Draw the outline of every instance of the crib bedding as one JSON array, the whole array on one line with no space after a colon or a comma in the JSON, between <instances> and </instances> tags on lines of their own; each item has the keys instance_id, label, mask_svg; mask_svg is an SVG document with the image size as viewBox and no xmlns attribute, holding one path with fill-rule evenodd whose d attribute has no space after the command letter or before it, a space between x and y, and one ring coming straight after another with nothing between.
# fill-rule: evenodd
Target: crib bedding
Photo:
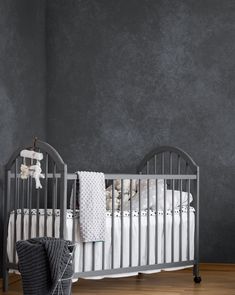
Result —
<instances>
[{"instance_id":1,"label":"crib bedding","mask_svg":"<svg viewBox=\"0 0 235 295\"><path fill-rule=\"evenodd\" d=\"M172 211L167 210L165 227L166 231L166 249L165 262L178 262L179 258L180 216L182 216L182 261L187 261L187 229L188 221L187 217L189 216L190 236L189 234L190 246L189 252L190 254L190 260L194 260L194 240L195 218L194 209L190 206L190 211L188 215L187 207L182 207L182 215L179 209L174 210L174 261L172 261L172 252L171 248L172 232ZM79 224L78 219L79 211L73 216L73 210L67 210L66 226L65 233L65 239L72 240L73 230L73 218L76 218L75 227L75 242L77 243L74 257L75 265L75 272L92 271L92 243L85 243L85 251L81 242ZM132 266L138 266L139 248L138 250L139 232L139 214L141 214L141 265L147 265L147 234L148 228L147 223L148 211L144 210L140 213L137 211L132 211ZM156 213L158 222L158 256L157 263L164 263L164 212L149 210L149 216L150 239L149 244L149 264L155 264L155 231ZM7 249L9 261L13 263L14 237L13 233L16 226L16 240L24 239L28 239L29 210L24 208L24 218L23 223L24 227L22 239L21 237L21 210L18 208L16 216L16 225L14 224L15 216L14 211L10 214L8 230L8 238ZM115 211L114 216L114 268L120 268L121 246L121 215L120 211ZM130 211L124 211L123 234L123 267L129 267L130 255L129 239L130 235ZM112 212L107 210L106 215L105 255L104 269L111 269L111 261L112 249L111 242ZM60 210L55 210L53 215L53 209L47 209L47 236L52 236L53 218L54 220L56 237L59 237ZM94 266L94 270L102 270L102 241L94 244L95 261ZM31 209L31 237L36 237L37 219L37 209ZM39 236L44 236L44 209L39 209ZM119 276L135 275L137 273L124 273L126 274L112 275L110 277ZM85 256L85 266L82 271L83 253ZM160 271L157 270L153 271L144 271L147 273ZM95 278L97 279L105 276Z\"/></svg>"},{"instance_id":2,"label":"crib bedding","mask_svg":"<svg viewBox=\"0 0 235 295\"><path fill-rule=\"evenodd\" d=\"M113 206L112 201L112 194L114 194L114 200L115 198L114 206L115 210L120 209L121 207L121 199L123 199L123 210L130 210L130 200L132 197L132 209L135 210L139 207L139 191L141 196L141 210L146 210L148 207L148 194L149 196L149 208L155 210L156 210L156 196L158 201L157 204L159 210L164 210L164 198L166 198L166 209L170 210L172 207L172 196L174 193L174 208L177 209L180 205L180 199L183 205L193 202L193 198L192 194L185 191L176 190L168 189L166 184L166 189L165 191L164 180L160 179L156 181L155 179L146 180L142 180L139 187L136 180L132 180L132 186L130 183L130 179L124 179L123 184L123 192L121 189L121 184L120 180L115 180L115 188L113 192L113 184L106 188L106 206L107 210L111 210ZM71 204L73 203L71 197ZM70 208L73 208L72 204ZM132 191L130 191L130 186L131 188Z\"/></svg>"}]
</instances>

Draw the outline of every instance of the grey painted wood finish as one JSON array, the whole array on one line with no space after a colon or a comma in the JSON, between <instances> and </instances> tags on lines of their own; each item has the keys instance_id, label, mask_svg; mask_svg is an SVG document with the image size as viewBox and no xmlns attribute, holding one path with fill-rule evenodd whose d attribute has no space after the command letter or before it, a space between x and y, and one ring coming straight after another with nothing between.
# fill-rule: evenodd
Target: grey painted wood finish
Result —
<instances>
[{"instance_id":1,"label":"grey painted wood finish","mask_svg":"<svg viewBox=\"0 0 235 295\"><path fill-rule=\"evenodd\" d=\"M119 174L105 175L106 182L111 181L112 187L111 248L111 269L104 269L105 248L103 240L102 263L101 269L95 269L96 245L101 242L92 242L92 271L85 270L86 260L86 247L87 243L82 243L82 247L83 256L81 268L83 272L75 273L73 277L85 277L117 273L124 273L136 271L183 266L193 265L193 275L199 280L199 190L199 168L189 155L182 150L174 147L165 146L156 149L145 157L138 169L138 174ZM3 252L3 290L7 292L8 286L8 268L17 269L15 243L16 245L18 209L21 208L21 237L24 237L24 218L25 214L24 207L29 210L28 236L31 237L32 229L32 219L31 208L36 208L36 237L39 237L39 208L45 209L52 208L52 237L56 237L55 230L55 210L60 209L59 236L62 240L65 236L67 209L72 205L73 214L74 218L72 231L73 241L75 236L75 205L79 200L79 194L77 199L76 192L77 186L75 174L67 174L67 166L59 154L52 146L47 143L37 140L31 148L27 144L24 148L30 148L43 153L45 159L40 163L45 169L45 178L42 182L44 192L42 194L40 189L35 189L32 181L32 177L26 180L22 180L18 171L23 160L20 156L20 152L23 147L16 150L10 158L5 167L5 173L6 177L5 186L6 187L5 194ZM132 253L132 206L130 201L130 230L129 239L130 263L128 267L123 267L124 255L123 245L124 243L124 208L123 204L124 184L124 179L130 179L130 192L132 193L132 183L133 179L138 180L139 190L139 210L138 221L139 227L138 252L139 260L138 267L132 265L132 261L131 257ZM163 254L164 258L162 263L158 263L157 255L155 258L155 263L150 263L150 179L156 180L156 184L159 179L163 179L164 185L163 234L164 238L163 247ZM179 240L179 260L174 260L174 210L175 212L174 202L175 180L185 183L180 186L180 205L179 209L181 213L180 226L180 237L182 236L182 190L188 191L187 218L187 223L185 241L187 252L187 258L182 261L182 243L181 237ZM114 189L116 179L121 180L121 199L120 216L121 220L120 235L120 267L114 267L114 260L117 250L114 240L115 230L115 223L114 219L116 215ZM167 187L172 189L172 237L170 246L170 250L172 254L170 262L166 261L167 237L166 236L167 211L166 204L166 191ZM193 193L196 212L195 213L195 230L194 247L195 251L193 259L190 258L190 192ZM142 222L141 223L142 209L141 204L143 197L141 193L141 181L147 182L147 209L146 207L147 220L146 237L143 237L141 232ZM13 244L13 262L8 260L7 251L8 221L12 210L14 215ZM141 262L141 242L146 238L146 263ZM173 175L173 171L178 169L178 162L184 163L185 170L184 174ZM158 217L156 217L156 222L154 230L156 234L156 254L158 249ZM50 188L47 184L51 184L52 198L51 202L45 203L45 196L49 195ZM68 189L68 183L73 179L73 194ZM189 184L192 180L195 190L192 192ZM160 158L161 165L157 168L157 158ZM155 174L158 169L164 173L160 175ZM44 225L47 221L47 214L44 214ZM72 200L67 201L67 196L73 196ZM26 195L25 188L26 183L29 187ZM156 208L158 205L158 196L156 193ZM165 160L169 155L169 161ZM47 232L44 228L44 236ZM25 193L27 200L25 203ZM169 172L170 170L170 174L163 174ZM158 216L158 210L155 215Z\"/></svg>"}]
</instances>

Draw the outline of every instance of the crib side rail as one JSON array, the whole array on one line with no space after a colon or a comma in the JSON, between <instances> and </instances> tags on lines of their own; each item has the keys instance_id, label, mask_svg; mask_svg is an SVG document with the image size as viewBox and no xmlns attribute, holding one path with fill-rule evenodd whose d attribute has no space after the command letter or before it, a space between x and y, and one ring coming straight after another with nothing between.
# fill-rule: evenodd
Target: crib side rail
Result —
<instances>
[{"instance_id":1,"label":"crib side rail","mask_svg":"<svg viewBox=\"0 0 235 295\"><path fill-rule=\"evenodd\" d=\"M107 247L104 241L102 245L102 262L98 269L96 259L97 243L82 243L79 250L82 257L82 266L79 272L75 273L75 277L85 277L134 271L148 270L162 268L192 265L196 263L196 256L190 252L192 242L191 235L191 230L193 222L190 219L194 213L192 213L190 205L190 196L192 193L194 200L194 208L196 209L197 198L198 178L198 174L161 174L157 175L151 174L105 174L106 186L110 188L111 196L110 221L111 253L109 265L107 263L107 254L106 256ZM139 194L138 197L138 207L134 209L134 202L132 197L130 197L128 208L124 206L125 202L125 193L126 181L128 184L130 193L137 186ZM119 208L115 207L117 198L115 190L116 182L119 182L120 190L119 200L120 204ZM133 247L136 242L138 243L138 259L137 263L132 254ZM171 237L170 254L167 240L169 221L171 228ZM77 192L73 190L73 210L75 216ZM160 244L159 239L159 231L162 226L164 240ZM130 224L128 237L124 228L126 223ZM91 259L91 268L87 267L87 253ZM119 246L115 241L118 229L120 236ZM175 213L175 204L178 193L178 213ZM154 236L155 250L153 256L151 245ZM138 242L134 236L134 230L138 229ZM162 196L160 196L159 186L163 185ZM154 204L150 203L151 195L154 194ZM146 207L142 208L143 202L147 197ZM75 228L74 226L73 231L73 238L75 243ZM146 260L143 262L143 250L146 255ZM175 227L178 221L180 225L177 230ZM171 201L171 209L168 204L169 197ZM155 195L153 192L153 184L155 184ZM146 232L143 228L144 223L146 223ZM163 201L159 203L160 197L163 197ZM126 242L129 248L127 255ZM170 210L172 213L171 217L168 216ZM178 239L175 235L178 229ZM136 228L136 220L138 220L138 225ZM197 235L197 231L195 230L195 239ZM160 248L162 248L162 258ZM126 261L128 255L128 265ZM76 184L75 178L73 183ZM128 213L124 212L128 209ZM176 247L176 243L180 244ZM196 217L195 222L197 227Z\"/></svg>"},{"instance_id":2,"label":"crib side rail","mask_svg":"<svg viewBox=\"0 0 235 295\"><path fill-rule=\"evenodd\" d=\"M106 252L107 248L106 242L103 242L102 249L102 262L101 266L97 268L96 259L96 243L92 243L90 249L88 243L83 243L80 249L82 257L82 266L78 273L77 271L74 277L86 277L100 275L140 271L190 265L194 265L194 275L198 276L199 248L199 168L189 155L177 148L171 147L162 147L153 151L145 157L138 168L138 174L105 174L106 186L110 188L111 197L110 222L111 256L107 258ZM134 209L134 202L131 196L129 200L129 217L126 217L124 207L124 193L125 195L124 183L129 180L129 192L137 184L139 194L137 210ZM119 209L116 208L116 198L115 183L118 181L120 185L119 202ZM151 183L155 183L155 207L153 211L150 197L152 192ZM91 267L87 267L86 254L89 251L92 260ZM193 196L193 206L196 211L192 213L190 205L190 199L191 193ZM169 235L169 225L171 229L170 255L167 234ZM132 249L137 246L138 252L135 258L132 254ZM178 193L178 216L174 211ZM128 222L129 226L129 234L124 233L124 228ZM169 192L171 201L171 210L172 214L168 216L169 208ZM125 249L125 239L128 239L129 250ZM147 198L145 210L142 209L143 200ZM119 231L120 237L120 241L116 241L117 230ZM163 185L162 196L160 196L159 185ZM163 241L159 240L159 233L162 230ZM75 214L76 203L75 198L73 204L73 209ZM134 236L134 230L137 231L137 241ZM154 242L154 255L151 247ZM161 197L163 204L158 203ZM138 210L137 216L132 213ZM129 263L126 262L126 254L128 257ZM74 190L74 198L78 196ZM143 261L143 253L147 259ZM143 183L146 184L144 192L143 188ZM183 201L183 194L187 196ZM106 259L111 260L107 263ZM144 216L141 215L144 210ZM142 225L145 224L146 228Z\"/></svg>"}]
</instances>

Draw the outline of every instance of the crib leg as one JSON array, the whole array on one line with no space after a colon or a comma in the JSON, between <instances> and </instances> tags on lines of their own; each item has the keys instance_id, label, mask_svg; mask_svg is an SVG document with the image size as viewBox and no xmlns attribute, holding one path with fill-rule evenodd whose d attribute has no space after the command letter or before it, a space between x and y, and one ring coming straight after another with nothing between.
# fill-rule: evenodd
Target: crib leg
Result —
<instances>
[{"instance_id":1,"label":"crib leg","mask_svg":"<svg viewBox=\"0 0 235 295\"><path fill-rule=\"evenodd\" d=\"M8 292L8 279L9 275L7 270L4 270L3 273L3 292Z\"/></svg>"},{"instance_id":2,"label":"crib leg","mask_svg":"<svg viewBox=\"0 0 235 295\"><path fill-rule=\"evenodd\" d=\"M138 279L140 280L144 278L144 274L142 273L138 273L137 278Z\"/></svg>"},{"instance_id":3,"label":"crib leg","mask_svg":"<svg viewBox=\"0 0 235 295\"><path fill-rule=\"evenodd\" d=\"M193 268L194 282L196 283L200 283L202 279L201 278L199 274L199 264L195 264Z\"/></svg>"}]
</instances>

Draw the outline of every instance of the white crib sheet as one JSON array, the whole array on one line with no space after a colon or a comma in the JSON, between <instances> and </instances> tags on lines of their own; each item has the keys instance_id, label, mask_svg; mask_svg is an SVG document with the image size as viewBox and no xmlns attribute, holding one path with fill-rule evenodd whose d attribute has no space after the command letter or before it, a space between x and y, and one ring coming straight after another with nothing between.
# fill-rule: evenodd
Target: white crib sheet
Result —
<instances>
[{"instance_id":1,"label":"white crib sheet","mask_svg":"<svg viewBox=\"0 0 235 295\"><path fill-rule=\"evenodd\" d=\"M121 220L120 213L117 211L114 218L114 268L120 268L121 242ZM133 212L132 225L132 266L138 266L139 248L138 250L139 236L139 229L138 212ZM129 263L130 253L129 249L130 219L130 213L125 211L124 215L123 230L123 267L129 267ZM105 269L107 270L111 268L112 247L111 242L112 214L107 211L106 218L105 262ZM141 265L147 265L147 211L141 211ZM75 226L75 239L77 243L75 254L75 272L82 272L83 253L79 232L78 213L77 211ZM164 228L163 226L164 216L162 211L158 211L158 263L164 263ZM150 253L149 260L150 264L155 264L155 230L156 212L150 210L150 241L149 245ZM174 210L174 262L179 262L179 247L180 225L180 210ZM167 211L166 220L166 262L171 262L172 218L172 212ZM15 215L13 211L10 216L8 230L8 241L7 248L9 261L13 263L14 239L13 234L15 225L14 224ZM187 209L183 207L182 214L182 261L187 260ZM195 218L194 209L190 207L190 260L194 260L194 242ZM102 270L102 242L95 242L95 270ZM85 271L92 271L92 243L86 243L85 248ZM72 240L73 215L71 210L67 210L65 239ZM21 240L21 209L17 210L16 227L16 240ZM28 239L29 209L24 209L24 232L23 239ZM44 236L44 209L39 209L39 236ZM47 236L52 236L52 209L47 209ZM55 210L55 236L59 237L60 210ZM36 237L36 210L32 209L32 227L31 237ZM138 274L133 272L116 275L105 275L105 277L128 276ZM145 273L151 273L160 271L161 270L149 271L142 271ZM93 278L104 278L99 276Z\"/></svg>"}]
</instances>

